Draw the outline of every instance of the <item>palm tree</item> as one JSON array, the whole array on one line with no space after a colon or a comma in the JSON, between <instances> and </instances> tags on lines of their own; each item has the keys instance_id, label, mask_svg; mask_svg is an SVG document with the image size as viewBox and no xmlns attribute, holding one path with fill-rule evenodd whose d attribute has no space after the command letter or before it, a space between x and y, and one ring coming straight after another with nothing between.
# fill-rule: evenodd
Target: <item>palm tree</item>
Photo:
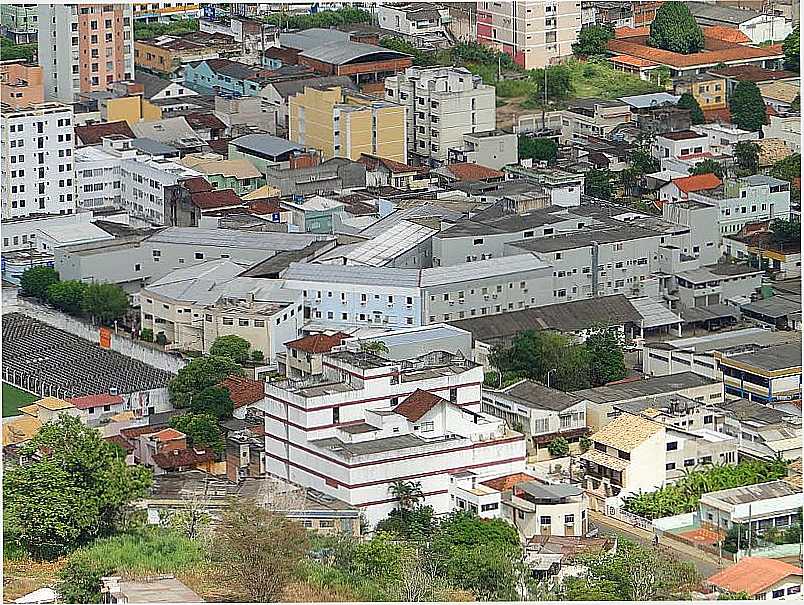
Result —
<instances>
[{"instance_id":1,"label":"palm tree","mask_svg":"<svg viewBox=\"0 0 804 605\"><path fill-rule=\"evenodd\" d=\"M421 482L396 481L387 488L389 492L398 502L398 507L403 513L412 510L420 500L424 500L424 495L421 491Z\"/></svg>"}]
</instances>

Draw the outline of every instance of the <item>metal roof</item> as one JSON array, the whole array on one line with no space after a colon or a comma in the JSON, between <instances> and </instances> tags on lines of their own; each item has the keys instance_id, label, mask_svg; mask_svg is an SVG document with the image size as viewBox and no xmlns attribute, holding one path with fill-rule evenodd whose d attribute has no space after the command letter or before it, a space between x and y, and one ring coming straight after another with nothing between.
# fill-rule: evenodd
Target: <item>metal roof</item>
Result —
<instances>
[{"instance_id":1,"label":"metal roof","mask_svg":"<svg viewBox=\"0 0 804 605\"><path fill-rule=\"evenodd\" d=\"M702 496L702 501L716 501L732 505L755 503L765 499L778 498L791 495L801 495L800 491L786 481L780 480L776 480L768 482L726 489L707 493Z\"/></svg>"},{"instance_id":2,"label":"metal roof","mask_svg":"<svg viewBox=\"0 0 804 605\"><path fill-rule=\"evenodd\" d=\"M372 240L364 242L353 248L344 256L348 264L354 264L378 267L385 266L401 255L410 250L436 233L435 229L409 221L401 221Z\"/></svg>"},{"instance_id":3,"label":"metal roof","mask_svg":"<svg viewBox=\"0 0 804 605\"><path fill-rule=\"evenodd\" d=\"M721 365L730 365L735 362L751 367L767 371L789 370L801 367L802 346L800 340L799 342L773 346L758 350L754 352L721 359Z\"/></svg>"},{"instance_id":4,"label":"metal roof","mask_svg":"<svg viewBox=\"0 0 804 605\"><path fill-rule=\"evenodd\" d=\"M392 58L402 59L411 57L410 55L382 47L362 43L347 41L336 41L310 48L299 54L299 56L308 58L326 63L341 65L361 59L367 59L373 55L382 56L383 59Z\"/></svg>"},{"instance_id":5,"label":"metal roof","mask_svg":"<svg viewBox=\"0 0 804 605\"><path fill-rule=\"evenodd\" d=\"M520 404L532 409L540 409L556 411L561 411L579 403L583 400L571 394L547 387L531 380L523 380L499 392L499 397L508 397Z\"/></svg>"},{"instance_id":6,"label":"metal roof","mask_svg":"<svg viewBox=\"0 0 804 605\"><path fill-rule=\"evenodd\" d=\"M674 313L657 300L649 297L638 297L629 299L629 300L643 319L642 324L642 328L654 328L664 326L670 326L682 323L682 318Z\"/></svg>"},{"instance_id":7,"label":"metal roof","mask_svg":"<svg viewBox=\"0 0 804 605\"><path fill-rule=\"evenodd\" d=\"M451 266L430 268L421 270L421 287L428 287L465 282L469 282L492 277L549 269L552 267L533 254L519 254L521 255L494 258L485 260Z\"/></svg>"},{"instance_id":8,"label":"metal roof","mask_svg":"<svg viewBox=\"0 0 804 605\"><path fill-rule=\"evenodd\" d=\"M772 318L778 318L785 317L792 314L801 312L802 306L800 297L786 297L782 295L775 295L765 299L741 306L742 310Z\"/></svg>"},{"instance_id":9,"label":"metal roof","mask_svg":"<svg viewBox=\"0 0 804 605\"><path fill-rule=\"evenodd\" d=\"M321 264L293 262L281 276L287 281L294 281L373 286L379 286L409 288L419 288L419 269L402 269L385 267L357 266L344 266Z\"/></svg>"},{"instance_id":10,"label":"metal roof","mask_svg":"<svg viewBox=\"0 0 804 605\"><path fill-rule=\"evenodd\" d=\"M717 381L702 377L691 371L663 376L647 378L575 391L572 395L598 403L612 403L641 397L681 391L686 389L716 384Z\"/></svg>"},{"instance_id":11,"label":"metal roof","mask_svg":"<svg viewBox=\"0 0 804 605\"><path fill-rule=\"evenodd\" d=\"M251 134L242 136L230 141L230 144L246 151L252 151L258 154L273 157L277 157L289 152L296 150L304 150L304 146L298 144L282 138L267 134Z\"/></svg>"},{"instance_id":12,"label":"metal roof","mask_svg":"<svg viewBox=\"0 0 804 605\"><path fill-rule=\"evenodd\" d=\"M307 247L311 242L327 239L327 236L302 233L262 232L250 232L228 229L208 229L185 227L169 227L153 235L147 240L151 243L182 244L262 250L266 251L268 257L271 251L284 250L297 250Z\"/></svg>"}]
</instances>

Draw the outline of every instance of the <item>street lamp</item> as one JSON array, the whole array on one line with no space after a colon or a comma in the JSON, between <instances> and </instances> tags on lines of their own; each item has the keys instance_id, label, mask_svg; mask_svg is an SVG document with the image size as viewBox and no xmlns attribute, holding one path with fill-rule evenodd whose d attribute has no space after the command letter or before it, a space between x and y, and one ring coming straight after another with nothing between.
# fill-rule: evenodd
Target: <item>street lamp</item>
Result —
<instances>
[{"instance_id":1,"label":"street lamp","mask_svg":"<svg viewBox=\"0 0 804 605\"><path fill-rule=\"evenodd\" d=\"M546 387L550 388L550 375L552 372L556 372L558 370L555 368L548 370L547 375Z\"/></svg>"}]
</instances>

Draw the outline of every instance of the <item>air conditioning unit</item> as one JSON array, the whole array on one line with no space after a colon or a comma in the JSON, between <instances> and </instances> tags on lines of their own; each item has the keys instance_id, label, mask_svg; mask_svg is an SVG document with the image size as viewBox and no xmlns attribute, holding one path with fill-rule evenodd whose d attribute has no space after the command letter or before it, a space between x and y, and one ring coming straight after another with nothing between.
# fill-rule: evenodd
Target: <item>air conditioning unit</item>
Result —
<instances>
[{"instance_id":1,"label":"air conditioning unit","mask_svg":"<svg viewBox=\"0 0 804 605\"><path fill-rule=\"evenodd\" d=\"M320 303L321 301L321 299L320 298L316 298L315 301L315 303Z\"/></svg>"},{"instance_id":2,"label":"air conditioning unit","mask_svg":"<svg viewBox=\"0 0 804 605\"><path fill-rule=\"evenodd\" d=\"M494 300L498 299L498 295L497 294L493 294L492 297Z\"/></svg>"},{"instance_id":3,"label":"air conditioning unit","mask_svg":"<svg viewBox=\"0 0 804 605\"><path fill-rule=\"evenodd\" d=\"M454 306L455 302L456 301L450 300L449 302L449 306Z\"/></svg>"},{"instance_id":4,"label":"air conditioning unit","mask_svg":"<svg viewBox=\"0 0 804 605\"><path fill-rule=\"evenodd\" d=\"M487 294L483 295L484 300L489 300L489 296L490 295Z\"/></svg>"},{"instance_id":5,"label":"air conditioning unit","mask_svg":"<svg viewBox=\"0 0 804 605\"><path fill-rule=\"evenodd\" d=\"M392 303L387 303L387 307L389 308L393 308L394 304Z\"/></svg>"}]
</instances>

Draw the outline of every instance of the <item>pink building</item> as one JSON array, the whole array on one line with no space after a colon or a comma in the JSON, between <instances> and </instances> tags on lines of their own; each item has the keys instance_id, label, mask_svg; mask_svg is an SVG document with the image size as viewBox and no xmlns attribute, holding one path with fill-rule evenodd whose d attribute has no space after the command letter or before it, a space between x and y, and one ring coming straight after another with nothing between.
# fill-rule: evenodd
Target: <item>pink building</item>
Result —
<instances>
[{"instance_id":1,"label":"pink building","mask_svg":"<svg viewBox=\"0 0 804 605\"><path fill-rule=\"evenodd\" d=\"M2 103L16 109L37 105L43 103L44 97L42 73L42 67L28 64L21 60L0 61L0 92Z\"/></svg>"}]
</instances>

